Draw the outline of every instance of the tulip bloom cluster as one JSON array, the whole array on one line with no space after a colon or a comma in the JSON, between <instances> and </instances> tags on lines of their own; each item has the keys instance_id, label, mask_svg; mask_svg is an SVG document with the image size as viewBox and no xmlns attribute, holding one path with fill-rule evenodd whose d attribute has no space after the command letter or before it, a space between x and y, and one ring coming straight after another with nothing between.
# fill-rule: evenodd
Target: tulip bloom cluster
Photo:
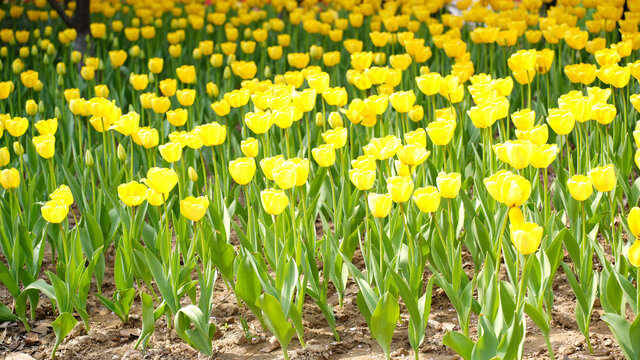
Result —
<instances>
[{"instance_id":1,"label":"tulip bloom cluster","mask_svg":"<svg viewBox=\"0 0 640 360\"><path fill-rule=\"evenodd\" d=\"M638 359L640 350L635 342L640 304L640 182L635 179L640 163L640 7L634 2L561 1L543 9L543 1L366 1L298 2L291 0L231 2L91 2L89 27L64 25L81 19L84 2L72 2L63 10L38 0L2 6L0 37L0 185L0 247L5 263L0 280L13 296L11 304L0 304L3 315L28 327L40 294L48 296L55 307L53 355L80 318L89 331L87 300L91 295L126 324L134 303L142 308L142 331L135 347L147 347L160 315L188 345L209 356L214 354L213 292L219 280L252 315L251 331L274 334L285 356L294 336L304 348L306 308L310 298L320 309L336 341L343 335L336 313L356 283L358 308L387 359L399 320L408 318L407 337L416 357L425 339L434 285L442 290L454 308L458 327L442 340L463 358L524 357L529 317L538 328L553 359L553 279L565 276L575 296L575 321L591 352L591 316L596 308L621 347L612 356ZM50 244L54 271L41 270L45 244ZM113 297L102 296L105 273L114 275ZM75 51L86 40L90 52Z\"/></svg>"}]
</instances>

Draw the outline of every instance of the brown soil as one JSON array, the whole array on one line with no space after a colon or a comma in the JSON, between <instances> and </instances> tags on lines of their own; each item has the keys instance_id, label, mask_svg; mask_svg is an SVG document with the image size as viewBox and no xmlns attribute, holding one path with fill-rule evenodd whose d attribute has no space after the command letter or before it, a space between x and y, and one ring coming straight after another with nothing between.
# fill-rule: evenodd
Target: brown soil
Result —
<instances>
[{"instance_id":1,"label":"brown soil","mask_svg":"<svg viewBox=\"0 0 640 360\"><path fill-rule=\"evenodd\" d=\"M99 360L134 359L204 359L208 357L191 348L181 340L174 330L168 328L165 317L159 318L146 353L134 349L141 325L141 306L137 297L128 323L124 324L113 314L106 310L95 296L90 296L87 309L91 317L90 331L86 333L81 321L60 346L57 353L59 359L95 359ZM328 298L336 310L337 329L342 340L336 343L319 308L308 298L304 308L304 319L306 348L301 348L296 339L292 340L289 350L291 359L384 359L383 352L370 336L365 322L356 305L357 286L351 282L347 287L343 308L339 309L335 292ZM219 278L215 291L212 319L216 326L213 359L252 359L257 360L283 358L277 344L246 307L239 307L233 294ZM594 354L589 354L585 341L576 324L574 313L575 298L563 272L559 271L554 282L555 299L551 335L552 344L557 359L619 359L623 357L614 337L600 317L602 310L597 301L592 318L591 333ZM27 332L20 322L0 323L0 358L12 359L17 355L29 355L36 359L48 359L55 340L51 325L56 315L47 297L41 296L36 319L30 322L31 332ZM459 357L453 351L442 345L442 338L447 331L458 330L456 313L442 289L434 288L431 311L426 338L421 348L420 359L450 359ZM401 322L397 327L392 345L392 357L396 359L414 358L407 337L408 314L401 306ZM528 320L524 359L547 359L548 355L543 337L532 321ZM105 296L110 297L115 289L112 272L115 253L111 249L106 258L107 267L103 289ZM0 290L0 302L12 304L11 294L3 286ZM241 326L241 318L246 319L253 337L248 341ZM42 269L54 270L47 253ZM475 317L471 319L471 336L475 336ZM471 270L472 266L467 255L465 268ZM96 293L95 284L90 293Z\"/></svg>"}]
</instances>

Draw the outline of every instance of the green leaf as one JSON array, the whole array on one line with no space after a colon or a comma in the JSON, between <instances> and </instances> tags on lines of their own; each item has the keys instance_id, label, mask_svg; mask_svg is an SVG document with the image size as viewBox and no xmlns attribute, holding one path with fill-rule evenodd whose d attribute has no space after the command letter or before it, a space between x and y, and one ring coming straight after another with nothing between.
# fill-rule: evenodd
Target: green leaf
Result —
<instances>
[{"instance_id":1,"label":"green leaf","mask_svg":"<svg viewBox=\"0 0 640 360\"><path fill-rule=\"evenodd\" d=\"M446 333L443 338L443 345L451 348L457 353L465 360L470 360L473 349L475 345L473 341L463 334L459 332L455 331Z\"/></svg>"},{"instance_id":2,"label":"green leaf","mask_svg":"<svg viewBox=\"0 0 640 360\"><path fill-rule=\"evenodd\" d=\"M142 304L142 327L141 334L138 340L135 345L136 350L141 343L142 345L142 349L145 350L149 340L155 329L155 318L154 314L153 301L151 297L146 293L140 291L140 296Z\"/></svg>"},{"instance_id":3,"label":"green leaf","mask_svg":"<svg viewBox=\"0 0 640 360\"><path fill-rule=\"evenodd\" d=\"M52 322L52 326L56 337L56 341L54 347L52 351L52 357L55 358L55 354L57 349L60 344L68 334L75 326L78 322L72 314L67 312L63 312Z\"/></svg>"},{"instance_id":4,"label":"green leaf","mask_svg":"<svg viewBox=\"0 0 640 360\"><path fill-rule=\"evenodd\" d=\"M397 323L399 316L399 306L397 298L387 291L379 300L377 305L371 317L371 333L383 350L387 359L390 357L390 345Z\"/></svg>"},{"instance_id":5,"label":"green leaf","mask_svg":"<svg viewBox=\"0 0 640 360\"><path fill-rule=\"evenodd\" d=\"M277 299L271 295L265 293L258 298L256 305L262 310L264 318L268 328L278 340L284 353L286 353L288 345L293 337L295 332L292 325L287 321L281 306Z\"/></svg>"},{"instance_id":6,"label":"green leaf","mask_svg":"<svg viewBox=\"0 0 640 360\"><path fill-rule=\"evenodd\" d=\"M209 319L202 313L201 309L194 305L190 304L180 309L176 314L174 321L175 330L181 338L191 346L202 352L208 356L212 356L212 339L215 332L215 324L209 323ZM191 329L191 324L193 324L195 328Z\"/></svg>"},{"instance_id":7,"label":"green leaf","mask_svg":"<svg viewBox=\"0 0 640 360\"><path fill-rule=\"evenodd\" d=\"M248 257L252 255L248 255L236 258L237 265L236 276L235 293L249 308L259 319L262 319L262 315L260 309L256 306L256 302L262 291L260 280L256 274L252 265Z\"/></svg>"}]
</instances>

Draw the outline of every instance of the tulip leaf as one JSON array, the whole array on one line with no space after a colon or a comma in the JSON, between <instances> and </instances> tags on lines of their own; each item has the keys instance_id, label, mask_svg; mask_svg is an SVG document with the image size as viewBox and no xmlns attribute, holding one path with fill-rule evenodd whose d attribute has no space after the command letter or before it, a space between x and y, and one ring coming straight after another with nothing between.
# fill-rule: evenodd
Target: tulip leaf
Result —
<instances>
[{"instance_id":1,"label":"tulip leaf","mask_svg":"<svg viewBox=\"0 0 640 360\"><path fill-rule=\"evenodd\" d=\"M399 305L396 297L389 292L386 292L379 300L371 316L370 330L372 335L381 347L387 358L389 358L390 346L391 342L399 317Z\"/></svg>"},{"instance_id":2,"label":"tulip leaf","mask_svg":"<svg viewBox=\"0 0 640 360\"><path fill-rule=\"evenodd\" d=\"M51 324L56 337L56 341L54 347L52 351L52 357L55 358L55 354L57 349L60 344L69 333L75 326L78 322L72 314L68 312L62 312Z\"/></svg>"},{"instance_id":3,"label":"tulip leaf","mask_svg":"<svg viewBox=\"0 0 640 360\"><path fill-rule=\"evenodd\" d=\"M256 302L256 305L261 309L267 326L278 340L284 353L287 353L287 348L295 332L292 325L287 321L280 304L276 298L266 293L265 293L260 296Z\"/></svg>"},{"instance_id":4,"label":"tulip leaf","mask_svg":"<svg viewBox=\"0 0 640 360\"><path fill-rule=\"evenodd\" d=\"M443 338L443 345L451 348L457 353L465 360L470 360L472 357L472 352L475 345L473 341L463 334L457 331L450 331L445 334Z\"/></svg>"}]
</instances>

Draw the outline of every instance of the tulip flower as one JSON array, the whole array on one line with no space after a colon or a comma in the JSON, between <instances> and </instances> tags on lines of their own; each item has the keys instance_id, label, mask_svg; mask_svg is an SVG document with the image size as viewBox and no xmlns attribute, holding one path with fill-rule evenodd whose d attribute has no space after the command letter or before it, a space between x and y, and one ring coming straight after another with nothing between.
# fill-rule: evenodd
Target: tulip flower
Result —
<instances>
[{"instance_id":1,"label":"tulip flower","mask_svg":"<svg viewBox=\"0 0 640 360\"><path fill-rule=\"evenodd\" d=\"M636 239L633 244L629 249L628 252L628 256L629 262L632 266L636 267L640 267L640 240L636 238Z\"/></svg>"},{"instance_id":2,"label":"tulip flower","mask_svg":"<svg viewBox=\"0 0 640 360\"><path fill-rule=\"evenodd\" d=\"M526 222L519 224L510 224L510 229L511 239L518 252L524 255L532 254L536 252L540 245L543 233L543 228L535 223Z\"/></svg>"},{"instance_id":3,"label":"tulip flower","mask_svg":"<svg viewBox=\"0 0 640 360\"><path fill-rule=\"evenodd\" d=\"M147 178L143 180L146 185L151 188L155 191L162 194L166 196L176 185L178 182L178 177L174 170L166 168L152 167L147 172Z\"/></svg>"},{"instance_id":4,"label":"tulip flower","mask_svg":"<svg viewBox=\"0 0 640 360\"><path fill-rule=\"evenodd\" d=\"M65 220L69 212L69 206L62 200L50 200L44 204L41 208L41 213L43 218L48 222L54 224L58 224Z\"/></svg>"},{"instance_id":5,"label":"tulip flower","mask_svg":"<svg viewBox=\"0 0 640 360\"><path fill-rule=\"evenodd\" d=\"M333 144L324 144L312 149L312 155L315 160L319 166L323 167L327 167L331 166L335 163L336 157L335 152L335 148Z\"/></svg>"},{"instance_id":6,"label":"tulip flower","mask_svg":"<svg viewBox=\"0 0 640 360\"><path fill-rule=\"evenodd\" d=\"M440 172L438 175L436 180L438 189L440 191L442 198L455 198L460 190L461 184L461 174L456 172L450 173Z\"/></svg>"},{"instance_id":7,"label":"tulip flower","mask_svg":"<svg viewBox=\"0 0 640 360\"><path fill-rule=\"evenodd\" d=\"M616 177L615 170L613 164L611 164L601 167L597 167L588 172L588 175L592 182L596 190L600 192L607 192L611 191L615 188L616 184Z\"/></svg>"},{"instance_id":8,"label":"tulip flower","mask_svg":"<svg viewBox=\"0 0 640 360\"><path fill-rule=\"evenodd\" d=\"M529 197L531 193L531 184L527 179L521 176L505 170L501 170L487 178L484 179L485 186L490 195L497 201L506 205L509 207L518 207L523 205Z\"/></svg>"},{"instance_id":9,"label":"tulip flower","mask_svg":"<svg viewBox=\"0 0 640 360\"><path fill-rule=\"evenodd\" d=\"M49 195L50 199L53 200L60 200L64 202L67 206L71 206L74 202L74 198L69 187L66 185L61 185L53 192Z\"/></svg>"},{"instance_id":10,"label":"tulip flower","mask_svg":"<svg viewBox=\"0 0 640 360\"><path fill-rule=\"evenodd\" d=\"M593 192L593 185L592 180L588 177L584 175L575 175L567 180L567 186L569 190L571 195L575 200L579 201L583 201L589 198Z\"/></svg>"},{"instance_id":11,"label":"tulip flower","mask_svg":"<svg viewBox=\"0 0 640 360\"><path fill-rule=\"evenodd\" d=\"M180 160L182 156L182 147L179 143L173 142L168 142L158 147L161 155L164 160L170 163L174 163Z\"/></svg>"},{"instance_id":12,"label":"tulip flower","mask_svg":"<svg viewBox=\"0 0 640 360\"><path fill-rule=\"evenodd\" d=\"M4 189L8 190L17 189L20 184L21 177L19 171L14 168L9 169L5 169L0 172L0 183Z\"/></svg>"},{"instance_id":13,"label":"tulip flower","mask_svg":"<svg viewBox=\"0 0 640 360\"><path fill-rule=\"evenodd\" d=\"M408 201L410 197L414 187L413 181L409 177L399 176L395 176L387 179L387 187L388 191L391 196L393 201L397 203L402 203Z\"/></svg>"},{"instance_id":14,"label":"tulip flower","mask_svg":"<svg viewBox=\"0 0 640 360\"><path fill-rule=\"evenodd\" d=\"M197 222L204 216L209 206L209 201L207 196L203 196L197 197L190 196L180 201L180 213L188 219L192 221Z\"/></svg>"},{"instance_id":15,"label":"tulip flower","mask_svg":"<svg viewBox=\"0 0 640 360\"><path fill-rule=\"evenodd\" d=\"M262 190L260 194L263 207L266 212L270 215L276 216L282 213L289 204L289 200L287 196L283 190L278 190L270 188L271 189Z\"/></svg>"},{"instance_id":16,"label":"tulip flower","mask_svg":"<svg viewBox=\"0 0 640 360\"><path fill-rule=\"evenodd\" d=\"M34 145L39 156L45 159L51 159L55 153L55 139L54 135L41 135L33 138L32 141Z\"/></svg>"},{"instance_id":17,"label":"tulip flower","mask_svg":"<svg viewBox=\"0 0 640 360\"><path fill-rule=\"evenodd\" d=\"M146 200L147 191L147 187L143 184L141 184L136 181L131 181L131 182L124 184L119 185L117 189L119 199L127 206L132 207L137 206L141 204Z\"/></svg>"},{"instance_id":18,"label":"tulip flower","mask_svg":"<svg viewBox=\"0 0 640 360\"><path fill-rule=\"evenodd\" d=\"M636 207L631 208L627 217L627 221L630 229L632 233L635 238L639 238L640 236L640 208L636 206Z\"/></svg>"},{"instance_id":19,"label":"tulip flower","mask_svg":"<svg viewBox=\"0 0 640 360\"><path fill-rule=\"evenodd\" d=\"M382 218L388 216L391 209L392 203L392 198L390 194L385 194L369 193L367 199L368 205L372 215L376 218Z\"/></svg>"}]
</instances>

